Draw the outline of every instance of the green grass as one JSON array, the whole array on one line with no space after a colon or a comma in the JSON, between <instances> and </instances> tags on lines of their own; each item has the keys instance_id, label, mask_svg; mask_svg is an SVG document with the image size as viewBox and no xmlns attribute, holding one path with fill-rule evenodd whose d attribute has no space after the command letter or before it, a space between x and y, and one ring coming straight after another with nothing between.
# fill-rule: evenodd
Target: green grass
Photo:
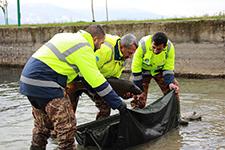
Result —
<instances>
[{"instance_id":1,"label":"green grass","mask_svg":"<svg viewBox=\"0 0 225 150\"><path fill-rule=\"evenodd\" d=\"M83 21L73 22L55 23L41 24L22 24L21 27L49 27L66 26L78 26L94 24L123 24L140 23L157 22L165 22L182 21L192 21L209 20L225 20L225 14L220 14L216 16L209 16L207 15L199 17L180 18L174 18L160 19L142 20L115 20L107 22L108 21L94 22L87 22ZM17 27L17 25L0 25L0 28L13 28Z\"/></svg>"}]
</instances>

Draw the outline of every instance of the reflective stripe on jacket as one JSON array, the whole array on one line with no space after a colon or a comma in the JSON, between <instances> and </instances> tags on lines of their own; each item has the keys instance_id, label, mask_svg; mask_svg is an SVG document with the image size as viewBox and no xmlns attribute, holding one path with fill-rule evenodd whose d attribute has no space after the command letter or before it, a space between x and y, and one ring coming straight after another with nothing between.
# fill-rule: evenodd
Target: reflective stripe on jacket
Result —
<instances>
[{"instance_id":1,"label":"reflective stripe on jacket","mask_svg":"<svg viewBox=\"0 0 225 150\"><path fill-rule=\"evenodd\" d=\"M80 32L73 34L75 33L63 33L57 34L46 44L41 47L32 57L36 58L38 59L46 64L58 73L64 75L66 75L68 79L66 83L69 83L79 74L77 73L79 69L79 71L85 79L92 87L96 87L102 84L105 80L100 73L96 65L96 60L94 56L94 45L93 40L90 34L84 31L80 31Z\"/></svg>"},{"instance_id":2,"label":"reflective stripe on jacket","mask_svg":"<svg viewBox=\"0 0 225 150\"><path fill-rule=\"evenodd\" d=\"M20 79L20 93L24 95L29 96L47 99L51 100L51 99L64 97L64 95L62 87L66 86L67 77L59 74L53 70L48 66L39 60L35 58L31 57L26 64L22 72Z\"/></svg>"},{"instance_id":3,"label":"reflective stripe on jacket","mask_svg":"<svg viewBox=\"0 0 225 150\"><path fill-rule=\"evenodd\" d=\"M78 74L78 71L82 75L89 84L94 88L99 86L106 81L103 75L99 71L96 64L96 61L93 49L94 47L93 40L90 34L84 31L80 31L77 33L63 33L57 34L50 40L33 54L32 57L36 59L45 64L55 72L60 75L66 77L66 80L64 80L64 83L59 83L65 87L67 83L71 82ZM29 85L30 86L34 86L46 88L46 85L50 84L49 79L51 82L55 82L55 85L50 87L51 88L61 88L55 86L59 84L57 79L50 79L52 78L57 78L50 73L48 78L44 71L46 70L41 70L40 66L36 66L41 64L35 63L31 62L28 62L25 67L21 77L21 82ZM45 76L43 81L40 80ZM32 94L34 93L29 93Z\"/></svg>"},{"instance_id":4,"label":"reflective stripe on jacket","mask_svg":"<svg viewBox=\"0 0 225 150\"><path fill-rule=\"evenodd\" d=\"M139 46L136 51L133 58L132 65L131 70L132 68L132 73L139 73L143 71L141 70L145 70L145 74L147 73L153 76L159 73L159 71L166 71L164 74L164 75L173 73L174 68L175 54L175 50L173 44L168 40L167 46L164 49L160 54L154 54L152 47L152 37L153 36L149 35L142 38L139 43Z\"/></svg>"},{"instance_id":5,"label":"reflective stripe on jacket","mask_svg":"<svg viewBox=\"0 0 225 150\"><path fill-rule=\"evenodd\" d=\"M80 74L81 74L91 87L95 89L100 96L114 109L119 107L122 102L120 98L111 87L104 77L100 72L96 64L96 60L93 49L94 49L94 45L93 40L90 34L84 31L80 31L77 33L64 33L56 34L48 43L44 45L34 53L23 69L20 81L20 92L27 96L41 97L42 98L51 100L51 99L59 97L63 97L63 92L62 87L65 87L67 83L69 83Z\"/></svg>"}]
</instances>

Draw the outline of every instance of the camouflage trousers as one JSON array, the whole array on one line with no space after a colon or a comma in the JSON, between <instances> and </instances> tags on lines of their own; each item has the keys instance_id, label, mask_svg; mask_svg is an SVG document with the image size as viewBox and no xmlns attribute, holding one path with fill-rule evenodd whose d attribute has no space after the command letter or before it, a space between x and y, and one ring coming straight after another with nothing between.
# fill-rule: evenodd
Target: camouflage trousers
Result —
<instances>
[{"instance_id":1,"label":"camouflage trousers","mask_svg":"<svg viewBox=\"0 0 225 150\"><path fill-rule=\"evenodd\" d=\"M34 125L32 139L32 144L31 149L37 149L44 150L46 149L47 141L50 136L51 129L55 131L57 137L58 147L61 150L74 150L76 149L75 144L75 138L74 140L76 129L76 123L75 114L70 101L69 98L65 97L63 98L57 98L52 100L45 106L45 110L36 109L35 107L32 107L32 112L34 119Z\"/></svg>"},{"instance_id":2,"label":"camouflage trousers","mask_svg":"<svg viewBox=\"0 0 225 150\"><path fill-rule=\"evenodd\" d=\"M147 100L147 96L149 92L149 85L151 81L151 79L154 79L160 88L162 92L164 95L168 93L170 91L169 86L165 84L164 78L162 74L162 72L161 72L155 76L148 75L144 75L143 78L143 89L145 94L145 98L142 99L141 102L137 100L133 99L135 100L131 101L131 102L133 106L138 105L137 107L144 108L146 104ZM178 86L179 86L178 80L174 79L173 83ZM176 93L175 95L177 100L179 101L180 100L179 97L179 93Z\"/></svg>"},{"instance_id":3,"label":"camouflage trousers","mask_svg":"<svg viewBox=\"0 0 225 150\"><path fill-rule=\"evenodd\" d=\"M79 79L81 80L75 80L71 83L67 85L66 92L69 96L73 105L75 112L79 98L79 96L83 93L87 94L94 102L96 107L100 110L99 111L96 116L96 119L101 119L109 116L111 112L111 108L110 107L94 90L84 79ZM135 85L130 81L111 77L112 78L107 78L107 80L110 84L114 90L118 95L124 99L127 99L132 97L132 95L136 95L141 93L142 91Z\"/></svg>"},{"instance_id":4,"label":"camouflage trousers","mask_svg":"<svg viewBox=\"0 0 225 150\"><path fill-rule=\"evenodd\" d=\"M110 116L111 110L111 109L107 103L99 96L96 94L97 95L93 98L91 99L94 101L95 105L98 109L99 111L96 116L96 120L105 118L109 116Z\"/></svg>"},{"instance_id":5,"label":"camouflage trousers","mask_svg":"<svg viewBox=\"0 0 225 150\"><path fill-rule=\"evenodd\" d=\"M67 86L66 90L66 94L69 95L71 102L73 106L74 111L76 111L77 105L79 100L79 96L83 93L87 94L92 100L95 104L99 111L96 116L96 120L99 119L101 119L109 116L111 111L111 109L105 101L94 91L87 85L80 81L74 81L74 82L68 85Z\"/></svg>"}]
</instances>

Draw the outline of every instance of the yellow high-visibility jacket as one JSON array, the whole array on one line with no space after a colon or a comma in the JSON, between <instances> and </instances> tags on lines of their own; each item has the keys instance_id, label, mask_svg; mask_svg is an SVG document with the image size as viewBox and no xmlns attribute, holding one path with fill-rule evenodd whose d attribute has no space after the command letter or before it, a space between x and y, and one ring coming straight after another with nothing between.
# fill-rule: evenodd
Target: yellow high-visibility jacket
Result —
<instances>
[{"instance_id":1,"label":"yellow high-visibility jacket","mask_svg":"<svg viewBox=\"0 0 225 150\"><path fill-rule=\"evenodd\" d=\"M49 42L44 45L35 53L31 56L37 59L38 59L46 64L50 67L55 71L60 74L67 76L67 83L70 83L74 78L78 76L79 72L85 79L93 88L97 87L102 84L106 81L104 77L99 71L96 64L96 60L94 56L94 45L93 40L90 34L82 30L75 34L73 33L64 33L56 34Z\"/></svg>"},{"instance_id":2,"label":"yellow high-visibility jacket","mask_svg":"<svg viewBox=\"0 0 225 150\"><path fill-rule=\"evenodd\" d=\"M139 45L135 53L132 61L132 65L131 70L132 68L132 73L141 73L143 69L144 71L145 69L145 74L149 74L153 76L157 75L160 72L158 71L163 71L163 73L164 75L173 73L174 68L175 56L175 50L173 45L168 39L167 45L160 54L154 54L152 47L152 35L149 35L144 37L140 40Z\"/></svg>"},{"instance_id":3,"label":"yellow high-visibility jacket","mask_svg":"<svg viewBox=\"0 0 225 150\"><path fill-rule=\"evenodd\" d=\"M22 72L20 80L20 92L25 95L29 97L35 97L35 103L43 106L43 103L47 104L51 99L64 97L62 87L66 87L66 84L72 81L79 75L83 76L90 86L108 103L110 107L114 109L119 108L122 104L121 98L118 96L104 77L100 72L96 64L96 58L94 54L94 42L92 36L88 33L84 31L80 31L77 33L63 33L57 34L39 49L33 54L26 64Z\"/></svg>"},{"instance_id":4,"label":"yellow high-visibility jacket","mask_svg":"<svg viewBox=\"0 0 225 150\"><path fill-rule=\"evenodd\" d=\"M104 44L102 44L100 49L99 49L95 52L97 65L100 71L106 78L113 77L119 78L121 75L124 68L125 60L124 62L123 56L120 50L120 37L113 35L106 34L106 36Z\"/></svg>"}]
</instances>

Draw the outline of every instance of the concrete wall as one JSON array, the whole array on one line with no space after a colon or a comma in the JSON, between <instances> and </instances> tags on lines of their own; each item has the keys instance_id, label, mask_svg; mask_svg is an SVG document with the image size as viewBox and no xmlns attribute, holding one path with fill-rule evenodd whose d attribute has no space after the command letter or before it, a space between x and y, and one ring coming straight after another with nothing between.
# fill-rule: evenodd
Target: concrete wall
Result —
<instances>
[{"instance_id":1,"label":"concrete wall","mask_svg":"<svg viewBox=\"0 0 225 150\"><path fill-rule=\"evenodd\" d=\"M137 37L139 39L145 35L152 34L158 31L166 32L170 40L174 43L176 50L176 66L175 70L177 74L196 75L225 76L225 20L204 20L200 21L184 21L164 22L154 23L148 22L144 23L124 24L103 25L106 32L112 34L122 35L129 32L134 33ZM85 26L66 26L61 27L39 27L19 28L21 29L13 28L0 28L0 65L15 66L23 66L32 53L44 43L48 41L54 34L61 32L75 32L81 29L87 28ZM128 62L127 69L128 71L130 66Z\"/></svg>"}]
</instances>

